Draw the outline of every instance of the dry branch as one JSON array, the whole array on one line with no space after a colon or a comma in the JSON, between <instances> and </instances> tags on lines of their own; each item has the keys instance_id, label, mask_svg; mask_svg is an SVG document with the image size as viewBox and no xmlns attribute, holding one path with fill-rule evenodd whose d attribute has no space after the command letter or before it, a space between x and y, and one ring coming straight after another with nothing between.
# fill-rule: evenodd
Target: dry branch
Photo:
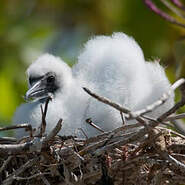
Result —
<instances>
[{"instance_id":1,"label":"dry branch","mask_svg":"<svg viewBox=\"0 0 185 185\"><path fill-rule=\"evenodd\" d=\"M57 124L54 128L48 135L48 136L42 138L36 137L32 140L24 143L16 144L7 144L9 145L4 144L0 144L0 154L1 156L6 155L16 155L26 153L40 152L43 147L45 147L46 144L56 136L59 131L60 131L61 127L62 120L60 119Z\"/></svg>"},{"instance_id":2,"label":"dry branch","mask_svg":"<svg viewBox=\"0 0 185 185\"><path fill-rule=\"evenodd\" d=\"M6 127L2 128L0 128L0 131L2 131L16 129L24 128L30 132L30 137L34 136L33 135L33 130L31 125L26 123L22 124L19 124Z\"/></svg>"},{"instance_id":3,"label":"dry branch","mask_svg":"<svg viewBox=\"0 0 185 185\"><path fill-rule=\"evenodd\" d=\"M32 167L35 163L36 165L36 161L37 163L39 159L40 158L36 157L27 162L15 171L10 175L9 176L7 179L2 182L2 185L8 185L13 184L11 183L15 180L13 179L20 174L28 168Z\"/></svg>"}]
</instances>

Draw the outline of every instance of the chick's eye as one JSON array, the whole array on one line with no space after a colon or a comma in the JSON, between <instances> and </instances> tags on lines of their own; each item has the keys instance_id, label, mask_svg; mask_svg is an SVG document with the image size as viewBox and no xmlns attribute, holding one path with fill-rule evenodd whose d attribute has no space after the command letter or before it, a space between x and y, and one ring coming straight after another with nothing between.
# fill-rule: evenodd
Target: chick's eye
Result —
<instances>
[{"instance_id":1,"label":"chick's eye","mask_svg":"<svg viewBox=\"0 0 185 185\"><path fill-rule=\"evenodd\" d=\"M51 83L55 81L55 77L53 76L49 76L47 79L47 83Z\"/></svg>"},{"instance_id":2,"label":"chick's eye","mask_svg":"<svg viewBox=\"0 0 185 185\"><path fill-rule=\"evenodd\" d=\"M30 78L28 79L30 86L32 83L32 79Z\"/></svg>"}]
</instances>

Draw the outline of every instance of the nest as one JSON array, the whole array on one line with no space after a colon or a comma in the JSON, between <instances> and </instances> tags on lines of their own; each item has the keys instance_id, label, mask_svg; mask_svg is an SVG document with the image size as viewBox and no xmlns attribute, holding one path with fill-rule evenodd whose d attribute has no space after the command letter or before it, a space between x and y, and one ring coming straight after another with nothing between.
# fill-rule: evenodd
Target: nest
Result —
<instances>
[{"instance_id":1,"label":"nest","mask_svg":"<svg viewBox=\"0 0 185 185\"><path fill-rule=\"evenodd\" d=\"M150 118L144 115L162 104L168 99L170 92L164 94L158 101L144 109L136 112L132 112L105 98L93 93L87 89L83 89L94 98L115 108L125 115L127 115L127 119L136 119L139 123L131 125L124 125L124 115L123 118L123 126L112 131L108 132L103 132L99 135L91 138L82 139L71 136L66 137L62 137L56 134L62 129L62 120L59 120L54 129L50 133L45 134L47 108L49 100L46 102L45 109L42 109L42 121L39 134L35 135L32 128L29 124L23 124L0 129L4 130L20 128L25 128L30 132L30 136L17 140L14 138L0 138L0 184L4 185L17 184L19 185L24 184L50 185L54 184L59 185L127 185L141 184L143 185L176 184L185 184L185 136L175 131L158 126L164 124L170 124L170 122L185 117L185 114L173 115L177 110L185 104L185 80L181 79L172 86L172 91L181 86L182 99L173 107L157 119ZM91 120L87 122L91 125ZM92 126L97 127L93 123Z\"/></svg>"}]
</instances>

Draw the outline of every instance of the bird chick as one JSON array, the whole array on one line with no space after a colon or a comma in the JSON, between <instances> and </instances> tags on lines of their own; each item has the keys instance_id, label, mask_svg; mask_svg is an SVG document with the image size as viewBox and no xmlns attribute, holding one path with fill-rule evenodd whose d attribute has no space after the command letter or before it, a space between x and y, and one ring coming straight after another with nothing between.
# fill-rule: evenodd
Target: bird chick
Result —
<instances>
[{"instance_id":1,"label":"bird chick","mask_svg":"<svg viewBox=\"0 0 185 185\"><path fill-rule=\"evenodd\" d=\"M51 55L46 54L38 58L27 70L29 85L29 89L26 94L27 99L34 98L34 102L24 104L17 109L14 118L14 123L20 123L27 122L37 127L41 121L41 116L40 107L45 101L48 96L52 96L52 100L49 104L48 113L46 118L47 124L47 133L56 124L60 117L64 119L60 135L77 135L84 136L76 132L79 128L83 129L87 136L91 137L100 133L97 129L86 123L86 119L90 118L94 123L105 131L109 131L122 125L121 120L120 113L113 108L99 102L88 95L83 91L81 87L86 87L102 96L104 96L115 102L127 107L132 111L142 109L159 99L163 93L169 91L170 85L163 68L158 62L149 62L145 61L143 53L141 49L134 39L123 33L116 33L111 36L98 36L91 39L86 43L84 48L78 58L78 62L74 65L72 69L60 59ZM174 97L173 93L167 102L149 114L151 116L155 118L165 112L174 105ZM127 121L128 125L134 121ZM16 135L21 135L21 132Z\"/></svg>"}]
</instances>

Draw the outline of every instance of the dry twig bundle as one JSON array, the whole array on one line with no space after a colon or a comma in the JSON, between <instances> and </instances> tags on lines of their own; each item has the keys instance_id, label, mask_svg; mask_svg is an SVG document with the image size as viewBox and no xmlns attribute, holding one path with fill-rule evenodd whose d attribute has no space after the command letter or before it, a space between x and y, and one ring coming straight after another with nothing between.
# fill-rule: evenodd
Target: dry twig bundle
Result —
<instances>
[{"instance_id":1,"label":"dry twig bundle","mask_svg":"<svg viewBox=\"0 0 185 185\"><path fill-rule=\"evenodd\" d=\"M30 136L23 138L19 141L14 138L0 138L0 184L4 185L17 184L42 184L49 185L53 184L68 185L89 185L94 184L101 185L122 185L124 184L129 185L140 184L145 185L152 184L185 184L185 137L179 133L163 127L159 127L159 124L169 125L168 121L173 121L185 117L185 113L178 115L173 115L177 110L185 104L185 79L180 79L173 85L171 90L162 96L160 100L140 111L133 112L105 98L93 93L89 90L85 88L84 89L88 94L102 102L107 104L120 111L121 115L124 114L127 119L135 119L139 123L131 125L125 125L110 132L105 132L100 135L84 140L70 136L66 137L62 137L57 135L62 126L62 120L59 120L55 128L47 135L44 134L46 124L45 119L47 111L48 99L44 111L42 109L42 123L40 129L40 134L36 136L32 128L29 124L23 124L0 129L4 130L20 128L25 128L30 131ZM153 110L165 102L168 98L171 91L176 89L177 87L181 87L181 92L182 96L180 101L168 111L156 119L149 118L145 114ZM88 120L89 125L92 122ZM124 116L122 118L124 124Z\"/></svg>"}]
</instances>

